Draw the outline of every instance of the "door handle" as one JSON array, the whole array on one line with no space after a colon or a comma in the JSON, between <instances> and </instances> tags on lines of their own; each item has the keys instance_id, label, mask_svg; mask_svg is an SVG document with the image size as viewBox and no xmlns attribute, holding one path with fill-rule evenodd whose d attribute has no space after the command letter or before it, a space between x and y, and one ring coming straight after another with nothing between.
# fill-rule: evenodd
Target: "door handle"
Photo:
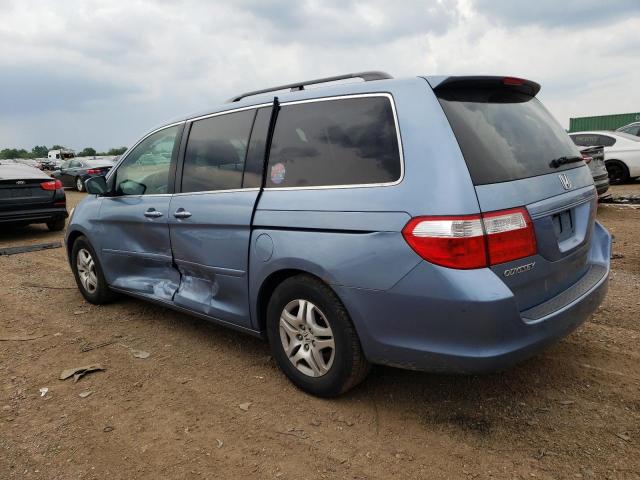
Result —
<instances>
[{"instance_id":1,"label":"door handle","mask_svg":"<svg viewBox=\"0 0 640 480\"><path fill-rule=\"evenodd\" d=\"M155 208L150 208L144 212L144 216L150 218L157 218L163 216L163 213L154 209Z\"/></svg>"},{"instance_id":2,"label":"door handle","mask_svg":"<svg viewBox=\"0 0 640 480\"><path fill-rule=\"evenodd\" d=\"M174 213L174 217L180 219L185 219L191 217L192 214L184 209L185 208L180 208Z\"/></svg>"}]
</instances>

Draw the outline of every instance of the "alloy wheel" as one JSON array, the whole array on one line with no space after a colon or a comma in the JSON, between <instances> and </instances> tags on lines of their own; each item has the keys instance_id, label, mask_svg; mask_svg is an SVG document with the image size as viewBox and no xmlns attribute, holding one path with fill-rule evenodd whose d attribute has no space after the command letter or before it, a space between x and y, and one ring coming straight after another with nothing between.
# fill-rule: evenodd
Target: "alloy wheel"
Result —
<instances>
[{"instance_id":1,"label":"alloy wheel","mask_svg":"<svg viewBox=\"0 0 640 480\"><path fill-rule=\"evenodd\" d=\"M319 377L324 375L331 369L335 356L335 344L333 332L323 312L312 302L302 299L297 299L288 303L284 308L280 316L279 329L282 346L290 362L302 373L311 377Z\"/></svg>"},{"instance_id":2,"label":"alloy wheel","mask_svg":"<svg viewBox=\"0 0 640 480\"><path fill-rule=\"evenodd\" d=\"M77 270L80 281L84 289L91 294L95 293L98 287L98 281L94 261L89 251L83 248L78 251L76 263Z\"/></svg>"}]
</instances>

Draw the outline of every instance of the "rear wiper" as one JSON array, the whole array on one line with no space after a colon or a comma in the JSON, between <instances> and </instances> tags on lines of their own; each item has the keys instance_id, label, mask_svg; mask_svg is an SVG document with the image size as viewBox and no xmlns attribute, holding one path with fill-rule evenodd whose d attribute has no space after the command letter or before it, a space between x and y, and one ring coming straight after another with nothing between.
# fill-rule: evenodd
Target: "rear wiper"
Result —
<instances>
[{"instance_id":1,"label":"rear wiper","mask_svg":"<svg viewBox=\"0 0 640 480\"><path fill-rule=\"evenodd\" d=\"M580 156L564 156L550 161L549 166L552 168L558 168L563 165L576 162L583 161L583 158Z\"/></svg>"}]
</instances>

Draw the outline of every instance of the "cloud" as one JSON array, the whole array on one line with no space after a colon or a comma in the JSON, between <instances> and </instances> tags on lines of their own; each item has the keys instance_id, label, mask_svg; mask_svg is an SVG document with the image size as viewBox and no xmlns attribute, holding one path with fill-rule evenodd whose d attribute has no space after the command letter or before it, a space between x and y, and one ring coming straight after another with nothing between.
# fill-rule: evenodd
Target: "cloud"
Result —
<instances>
[{"instance_id":1,"label":"cloud","mask_svg":"<svg viewBox=\"0 0 640 480\"><path fill-rule=\"evenodd\" d=\"M120 84L108 78L94 78L76 70L68 69L64 63L43 68L42 66L10 68L3 68L0 77L0 91L3 92L2 115L24 115L53 113L63 111L78 111L101 107L105 102L136 92L136 86L128 84Z\"/></svg>"},{"instance_id":2,"label":"cloud","mask_svg":"<svg viewBox=\"0 0 640 480\"><path fill-rule=\"evenodd\" d=\"M408 0L400 2L377 0L238 0L231 2L199 0L68 0L60 3L43 0L0 0L3 21L0 25L0 86L3 95L0 107L0 147L60 143L79 148L91 145L100 149L134 142L140 134L170 117L211 108L237 93L295 81L363 70L385 70L398 77L431 74L507 74L531 78L542 83L541 98L565 126L570 116L640 110L640 55L640 37L629 34L640 30L640 17L637 0L601 6L589 0L555 6L547 0L531 1L524 11L521 2L474 0ZM589 27L597 16L597 29Z\"/></svg>"},{"instance_id":3,"label":"cloud","mask_svg":"<svg viewBox=\"0 0 640 480\"><path fill-rule=\"evenodd\" d=\"M535 25L558 28L579 28L597 24L602 24L640 14L640 2L636 0L608 0L604 2L600 0L539 0L528 2L522 2L510 0L474 0L473 3L478 12L490 19L507 26Z\"/></svg>"}]
</instances>

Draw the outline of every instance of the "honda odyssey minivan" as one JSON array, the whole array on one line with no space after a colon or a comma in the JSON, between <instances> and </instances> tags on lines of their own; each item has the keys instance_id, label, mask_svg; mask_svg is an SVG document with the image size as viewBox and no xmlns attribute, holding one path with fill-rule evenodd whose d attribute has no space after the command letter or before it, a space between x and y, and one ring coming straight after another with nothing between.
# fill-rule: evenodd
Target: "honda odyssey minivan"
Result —
<instances>
[{"instance_id":1,"label":"honda odyssey minivan","mask_svg":"<svg viewBox=\"0 0 640 480\"><path fill-rule=\"evenodd\" d=\"M590 172L573 142L536 98L540 85L529 80L494 76L448 76L395 79L381 72L366 72L292 84L238 95L224 105L165 124L148 133L124 155L106 176L90 178L85 185L89 194L74 210L65 236L69 260L80 291L90 303L105 303L125 293L268 339L276 363L297 387L319 396L336 396L362 381L372 363L438 372L471 373L506 369L575 329L598 307L606 293L611 243L610 234L596 221L597 195ZM363 82L337 82L358 77Z\"/></svg>"}]
</instances>

